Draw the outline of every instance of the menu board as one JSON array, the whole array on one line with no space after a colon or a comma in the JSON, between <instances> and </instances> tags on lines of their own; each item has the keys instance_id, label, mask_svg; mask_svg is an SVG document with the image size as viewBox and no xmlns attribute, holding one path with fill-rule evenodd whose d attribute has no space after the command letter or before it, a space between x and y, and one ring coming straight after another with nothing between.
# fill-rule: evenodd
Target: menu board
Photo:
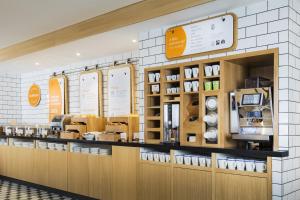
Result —
<instances>
[{"instance_id":1,"label":"menu board","mask_svg":"<svg viewBox=\"0 0 300 200\"><path fill-rule=\"evenodd\" d=\"M80 114L93 115L99 116L100 101L99 103L100 97L99 99L100 81L100 71L93 71L89 72L83 72L80 76Z\"/></svg>"},{"instance_id":2,"label":"menu board","mask_svg":"<svg viewBox=\"0 0 300 200\"><path fill-rule=\"evenodd\" d=\"M31 85L31 86L28 91L28 99L29 105L31 105L33 107L37 107L39 105L41 98L41 91L39 86L35 84Z\"/></svg>"},{"instance_id":3,"label":"menu board","mask_svg":"<svg viewBox=\"0 0 300 200\"><path fill-rule=\"evenodd\" d=\"M168 59L172 59L195 54L202 54L214 51L219 51L233 50L235 47L237 38L236 34L237 32L236 17L233 13L224 15L184 25L171 28L166 31L166 56Z\"/></svg>"},{"instance_id":4,"label":"menu board","mask_svg":"<svg viewBox=\"0 0 300 200\"><path fill-rule=\"evenodd\" d=\"M66 88L67 80L65 76L56 76L49 79L49 121L50 121L55 117L53 116L66 114L67 110L66 103L65 97L66 99Z\"/></svg>"},{"instance_id":5,"label":"menu board","mask_svg":"<svg viewBox=\"0 0 300 200\"><path fill-rule=\"evenodd\" d=\"M123 66L109 69L108 74L108 116L111 117L122 116L126 116L131 114L131 97L132 93L131 86L132 88L131 79L131 65L125 65Z\"/></svg>"}]
</instances>

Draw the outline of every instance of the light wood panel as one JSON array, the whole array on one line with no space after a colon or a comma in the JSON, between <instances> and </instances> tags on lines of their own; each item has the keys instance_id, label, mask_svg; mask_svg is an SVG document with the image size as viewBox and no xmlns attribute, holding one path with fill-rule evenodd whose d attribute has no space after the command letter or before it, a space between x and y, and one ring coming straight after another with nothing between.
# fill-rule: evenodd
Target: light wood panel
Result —
<instances>
[{"instance_id":1,"label":"light wood panel","mask_svg":"<svg viewBox=\"0 0 300 200\"><path fill-rule=\"evenodd\" d=\"M113 177L112 182L112 200L137 200L137 190L136 192L137 184L137 162L139 154L138 148L132 147L112 146L112 169L113 169L112 173Z\"/></svg>"},{"instance_id":2,"label":"light wood panel","mask_svg":"<svg viewBox=\"0 0 300 200\"><path fill-rule=\"evenodd\" d=\"M88 158L88 154L74 153L68 153L68 191L70 192L79 194L87 196L89 195L89 175Z\"/></svg>"},{"instance_id":3,"label":"light wood panel","mask_svg":"<svg viewBox=\"0 0 300 200\"><path fill-rule=\"evenodd\" d=\"M48 186L51 187L58 189L67 191L67 164L67 152L57 151L49 151L48 154L48 159L49 165L48 171L49 179Z\"/></svg>"},{"instance_id":4,"label":"light wood panel","mask_svg":"<svg viewBox=\"0 0 300 200\"><path fill-rule=\"evenodd\" d=\"M268 198L267 185L267 178L254 177L237 175L220 173L216 173L216 189L215 193L216 197L216 200L254 200L252 199L259 200L267 200Z\"/></svg>"},{"instance_id":5,"label":"light wood panel","mask_svg":"<svg viewBox=\"0 0 300 200\"><path fill-rule=\"evenodd\" d=\"M169 164L159 164L148 162L150 163L143 162L141 164L140 162L139 174L138 195L138 199L143 200L156 200L158 199L171 200L171 165Z\"/></svg>"},{"instance_id":6,"label":"light wood panel","mask_svg":"<svg viewBox=\"0 0 300 200\"><path fill-rule=\"evenodd\" d=\"M2 61L14 58L38 51L59 45L76 40L93 35L113 30L122 27L140 22L171 13L191 7L213 1L211 0L182 0L178 1L168 0L145 0L116 10L78 23L38 37L1 49L0 50L0 61Z\"/></svg>"},{"instance_id":7,"label":"light wood panel","mask_svg":"<svg viewBox=\"0 0 300 200\"><path fill-rule=\"evenodd\" d=\"M33 182L37 184L44 185L48 186L48 150L39 149L35 149L34 151L33 164L34 173L33 174Z\"/></svg>"},{"instance_id":8,"label":"light wood panel","mask_svg":"<svg viewBox=\"0 0 300 200\"><path fill-rule=\"evenodd\" d=\"M0 175L5 176L7 176L7 167L8 167L7 163L9 155L7 154L9 153L8 148L7 146L0 146Z\"/></svg>"},{"instance_id":9,"label":"light wood panel","mask_svg":"<svg viewBox=\"0 0 300 200\"><path fill-rule=\"evenodd\" d=\"M211 172L204 171L198 170L193 170L184 168L174 167L173 172L173 200L191 200L208 199L206 200L212 199L212 177Z\"/></svg>"}]
</instances>

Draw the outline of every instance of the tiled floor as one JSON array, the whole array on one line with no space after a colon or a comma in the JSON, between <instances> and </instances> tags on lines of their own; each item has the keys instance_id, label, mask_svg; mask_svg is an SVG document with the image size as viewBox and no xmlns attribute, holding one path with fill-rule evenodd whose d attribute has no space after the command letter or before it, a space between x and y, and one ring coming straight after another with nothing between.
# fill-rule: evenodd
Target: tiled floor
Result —
<instances>
[{"instance_id":1,"label":"tiled floor","mask_svg":"<svg viewBox=\"0 0 300 200\"><path fill-rule=\"evenodd\" d=\"M5 180L0 180L0 200L74 200L74 198L63 196L62 195L32 187Z\"/></svg>"}]
</instances>

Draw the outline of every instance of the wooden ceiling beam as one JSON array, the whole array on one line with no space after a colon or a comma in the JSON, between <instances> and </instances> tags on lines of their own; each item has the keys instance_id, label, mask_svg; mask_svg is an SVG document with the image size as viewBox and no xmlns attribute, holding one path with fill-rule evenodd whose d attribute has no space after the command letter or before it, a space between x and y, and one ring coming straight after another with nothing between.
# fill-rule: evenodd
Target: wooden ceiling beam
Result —
<instances>
[{"instance_id":1,"label":"wooden ceiling beam","mask_svg":"<svg viewBox=\"0 0 300 200\"><path fill-rule=\"evenodd\" d=\"M110 12L81 22L34 38L0 49L0 61L4 61L39 51L59 45L87 37L130 25L168 14L185 9L198 5L204 4L215 0L145 0Z\"/></svg>"}]
</instances>

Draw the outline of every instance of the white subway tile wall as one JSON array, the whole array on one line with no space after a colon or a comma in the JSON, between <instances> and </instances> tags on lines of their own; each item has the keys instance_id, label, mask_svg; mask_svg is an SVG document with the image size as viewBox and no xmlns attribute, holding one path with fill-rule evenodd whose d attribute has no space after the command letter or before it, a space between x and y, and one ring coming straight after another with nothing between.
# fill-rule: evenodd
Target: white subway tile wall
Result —
<instances>
[{"instance_id":1,"label":"white subway tile wall","mask_svg":"<svg viewBox=\"0 0 300 200\"><path fill-rule=\"evenodd\" d=\"M300 30L300 11L299 0L266 0L246 6L232 9L227 12L234 12L238 17L238 35L239 39L236 51L213 55L205 56L175 61L168 61L164 56L165 43L163 39L165 30L170 26L161 28L161 31L157 30L140 33L140 52L147 52L140 54L139 83L139 88L143 88L143 68L148 67L157 66L216 57L221 56L260 50L275 48L279 48L279 95L279 120L279 146L281 150L289 150L290 156L284 159L278 158L273 158L273 199L300 199L300 175L296 175L300 170L300 129L300 112ZM143 118L143 112L144 108L141 103L139 108L141 120ZM191 22L196 20L191 19ZM156 38L153 38L155 34Z\"/></svg>"}]
</instances>

